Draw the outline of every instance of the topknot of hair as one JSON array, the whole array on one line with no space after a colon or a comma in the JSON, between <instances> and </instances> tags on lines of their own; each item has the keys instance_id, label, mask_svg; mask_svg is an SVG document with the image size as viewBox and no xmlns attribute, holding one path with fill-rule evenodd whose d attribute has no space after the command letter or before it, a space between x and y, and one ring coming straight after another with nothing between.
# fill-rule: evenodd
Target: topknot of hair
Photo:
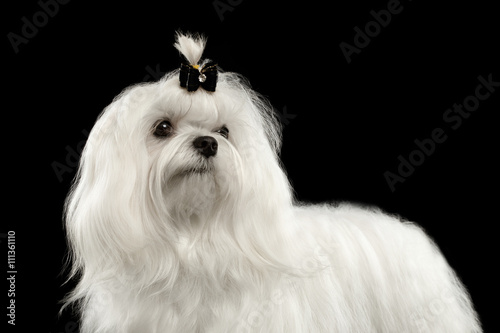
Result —
<instances>
[{"instance_id":1,"label":"topknot of hair","mask_svg":"<svg viewBox=\"0 0 500 333\"><path fill-rule=\"evenodd\" d=\"M191 65L198 65L199 63L205 47L207 38L202 35L177 32L176 37L176 41L174 45L177 50L182 54Z\"/></svg>"}]
</instances>

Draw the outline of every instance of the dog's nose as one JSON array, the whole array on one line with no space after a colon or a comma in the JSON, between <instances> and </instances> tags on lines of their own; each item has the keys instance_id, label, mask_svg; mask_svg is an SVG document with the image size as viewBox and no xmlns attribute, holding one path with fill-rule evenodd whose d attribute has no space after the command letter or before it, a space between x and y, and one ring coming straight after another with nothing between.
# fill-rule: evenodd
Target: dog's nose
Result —
<instances>
[{"instance_id":1,"label":"dog's nose","mask_svg":"<svg viewBox=\"0 0 500 333\"><path fill-rule=\"evenodd\" d=\"M215 138L214 138L210 136L201 136L196 138L193 142L194 147L203 155L208 158L208 157L216 155L218 147L218 143Z\"/></svg>"}]
</instances>

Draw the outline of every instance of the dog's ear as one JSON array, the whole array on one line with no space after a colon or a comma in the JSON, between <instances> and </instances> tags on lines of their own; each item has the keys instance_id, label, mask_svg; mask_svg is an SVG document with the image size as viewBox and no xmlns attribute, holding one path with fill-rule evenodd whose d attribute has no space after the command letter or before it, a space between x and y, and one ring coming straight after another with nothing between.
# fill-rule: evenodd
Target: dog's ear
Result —
<instances>
[{"instance_id":1,"label":"dog's ear","mask_svg":"<svg viewBox=\"0 0 500 333\"><path fill-rule=\"evenodd\" d=\"M85 266L86 270L99 270L108 263L119 263L127 253L132 253L143 246L146 238L145 219L142 215L144 203L140 199L144 194L147 178L148 158L144 136L139 126L141 114L140 106L144 105L144 100L149 100L147 88L136 86L126 90L113 101L102 113L92 129L82 154L78 171L65 206L65 223L75 266L77 270Z\"/></svg>"}]
</instances>

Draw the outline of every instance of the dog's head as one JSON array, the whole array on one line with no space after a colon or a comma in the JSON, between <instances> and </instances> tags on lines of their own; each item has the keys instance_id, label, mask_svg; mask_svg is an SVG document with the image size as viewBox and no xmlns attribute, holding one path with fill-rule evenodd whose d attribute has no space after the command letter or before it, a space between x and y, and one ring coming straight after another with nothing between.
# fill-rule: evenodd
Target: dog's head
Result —
<instances>
[{"instance_id":1,"label":"dog's head","mask_svg":"<svg viewBox=\"0 0 500 333\"><path fill-rule=\"evenodd\" d=\"M138 251L152 241L161 239L167 243L182 234L189 235L202 228L224 228L216 223L256 225L267 223L267 219L257 215L269 216L291 202L291 193L287 179L280 167L277 155L280 147L280 126L271 106L266 100L250 89L244 79L235 73L219 71L215 91L208 91L200 86L195 92L181 86L179 79L182 69L166 74L159 82L135 85L124 90L101 114L90 134L82 155L78 174L66 207L67 232L77 258L102 257L103 253L113 253L117 256ZM204 38L178 35L176 46L189 62L198 66L205 45Z\"/></svg>"}]
</instances>

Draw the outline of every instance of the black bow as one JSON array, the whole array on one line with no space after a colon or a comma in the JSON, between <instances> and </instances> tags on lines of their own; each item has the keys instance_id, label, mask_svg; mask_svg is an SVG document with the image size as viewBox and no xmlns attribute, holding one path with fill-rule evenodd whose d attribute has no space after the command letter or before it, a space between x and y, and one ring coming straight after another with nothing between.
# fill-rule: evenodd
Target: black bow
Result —
<instances>
[{"instance_id":1,"label":"black bow","mask_svg":"<svg viewBox=\"0 0 500 333\"><path fill-rule=\"evenodd\" d=\"M187 63L181 63L179 78L181 87L186 88L189 92L196 91L200 85L207 91L214 92L216 87L217 81L217 64L213 62L209 62L203 66L201 70L198 69L199 65L194 66Z\"/></svg>"}]
</instances>

